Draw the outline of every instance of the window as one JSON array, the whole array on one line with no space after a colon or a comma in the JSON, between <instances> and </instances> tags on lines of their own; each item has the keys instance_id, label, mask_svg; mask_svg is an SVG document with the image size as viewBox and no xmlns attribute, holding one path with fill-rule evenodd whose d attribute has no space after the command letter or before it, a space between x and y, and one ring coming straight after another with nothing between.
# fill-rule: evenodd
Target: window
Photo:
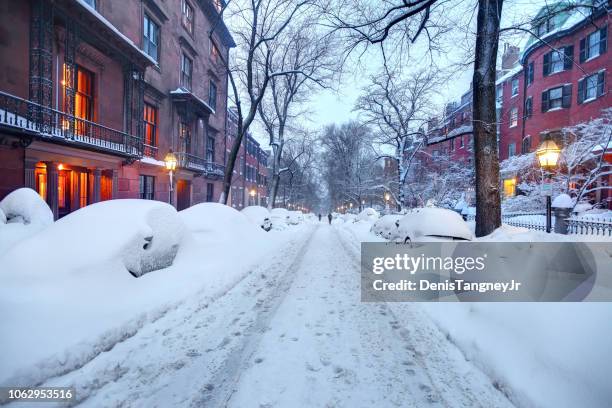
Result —
<instances>
[{"instance_id":1,"label":"window","mask_svg":"<svg viewBox=\"0 0 612 408\"><path fill-rule=\"evenodd\" d=\"M194 10L187 0L182 0L182 24L185 29L192 35L194 31Z\"/></svg>"},{"instance_id":2,"label":"window","mask_svg":"<svg viewBox=\"0 0 612 408\"><path fill-rule=\"evenodd\" d=\"M192 81L192 77L193 63L191 59L184 54L183 53L181 60L181 80L180 85L187 90L191 90Z\"/></svg>"},{"instance_id":3,"label":"window","mask_svg":"<svg viewBox=\"0 0 612 408\"><path fill-rule=\"evenodd\" d=\"M511 109L510 114L510 121L509 128L516 127L518 123L518 109L519 108L515 107Z\"/></svg>"},{"instance_id":4,"label":"window","mask_svg":"<svg viewBox=\"0 0 612 408\"><path fill-rule=\"evenodd\" d=\"M76 91L74 103L75 112L74 113L76 117L88 120L92 120L93 114L93 73L77 66L77 72Z\"/></svg>"},{"instance_id":5,"label":"window","mask_svg":"<svg viewBox=\"0 0 612 408\"><path fill-rule=\"evenodd\" d=\"M515 156L516 154L516 147L515 143L510 143L508 146L508 156L509 158Z\"/></svg>"},{"instance_id":6,"label":"window","mask_svg":"<svg viewBox=\"0 0 612 408\"><path fill-rule=\"evenodd\" d=\"M496 101L499 103L501 103L503 98L503 85L499 84L501 85L497 85L496 90Z\"/></svg>"},{"instance_id":7,"label":"window","mask_svg":"<svg viewBox=\"0 0 612 408\"><path fill-rule=\"evenodd\" d=\"M213 111L216 111L217 91L217 88L215 84L211 81L210 80L209 87L209 104Z\"/></svg>"},{"instance_id":8,"label":"window","mask_svg":"<svg viewBox=\"0 0 612 408\"><path fill-rule=\"evenodd\" d=\"M159 49L158 51L159 41L159 27L146 13L144 16L143 45L143 51L156 61L158 61Z\"/></svg>"},{"instance_id":9,"label":"window","mask_svg":"<svg viewBox=\"0 0 612 408\"><path fill-rule=\"evenodd\" d=\"M551 17L540 21L536 26L536 31L539 37L540 36L544 35L547 33L555 29L556 25L556 23L554 19L554 17Z\"/></svg>"},{"instance_id":10,"label":"window","mask_svg":"<svg viewBox=\"0 0 612 408\"><path fill-rule=\"evenodd\" d=\"M580 62L583 62L589 59L594 58L605 53L607 50L607 26L606 26L590 34L585 38L580 41Z\"/></svg>"},{"instance_id":11,"label":"window","mask_svg":"<svg viewBox=\"0 0 612 408\"><path fill-rule=\"evenodd\" d=\"M206 154L206 160L211 163L214 162L215 152L215 141L214 137L210 136L207 137Z\"/></svg>"},{"instance_id":12,"label":"window","mask_svg":"<svg viewBox=\"0 0 612 408\"><path fill-rule=\"evenodd\" d=\"M533 101L532 97L528 97L525 102L525 118L528 118L532 116L533 112Z\"/></svg>"},{"instance_id":13,"label":"window","mask_svg":"<svg viewBox=\"0 0 612 408\"><path fill-rule=\"evenodd\" d=\"M511 84L511 88L512 90L511 95L514 96L518 95L519 91L519 79L517 78L513 78Z\"/></svg>"},{"instance_id":14,"label":"window","mask_svg":"<svg viewBox=\"0 0 612 408\"><path fill-rule=\"evenodd\" d=\"M183 118L179 122L179 139L181 147L181 151L187 153L191 153L191 129L189 124Z\"/></svg>"},{"instance_id":15,"label":"window","mask_svg":"<svg viewBox=\"0 0 612 408\"><path fill-rule=\"evenodd\" d=\"M215 43L211 40L210 45L211 43L210 52L211 56L214 62L218 62L220 58L220 52L218 48Z\"/></svg>"},{"instance_id":16,"label":"window","mask_svg":"<svg viewBox=\"0 0 612 408\"><path fill-rule=\"evenodd\" d=\"M605 86L605 71L601 71L601 72L588 76L578 81L578 104L588 102L597 98L603 95Z\"/></svg>"},{"instance_id":17,"label":"window","mask_svg":"<svg viewBox=\"0 0 612 408\"><path fill-rule=\"evenodd\" d=\"M523 139L521 147L521 153L524 154L529 153L530 151L530 137L528 136Z\"/></svg>"},{"instance_id":18,"label":"window","mask_svg":"<svg viewBox=\"0 0 612 408\"><path fill-rule=\"evenodd\" d=\"M528 86L532 84L534 80L534 62L530 62L527 67L526 76L526 85Z\"/></svg>"},{"instance_id":19,"label":"window","mask_svg":"<svg viewBox=\"0 0 612 408\"><path fill-rule=\"evenodd\" d=\"M462 135L459 139L460 144L460 148L464 148L464 139Z\"/></svg>"},{"instance_id":20,"label":"window","mask_svg":"<svg viewBox=\"0 0 612 408\"><path fill-rule=\"evenodd\" d=\"M209 202L213 202L214 198L214 184L212 183L207 183L206 197L206 201Z\"/></svg>"},{"instance_id":21,"label":"window","mask_svg":"<svg viewBox=\"0 0 612 408\"><path fill-rule=\"evenodd\" d=\"M565 46L567 47L562 47L557 51L552 51L544 55L543 68L543 75L545 76L566 70L572 69L573 50L573 46Z\"/></svg>"},{"instance_id":22,"label":"window","mask_svg":"<svg viewBox=\"0 0 612 408\"><path fill-rule=\"evenodd\" d=\"M144 105L144 119L143 117L144 125L144 144L151 146L156 146L157 115L157 108L150 104L146 103Z\"/></svg>"},{"instance_id":23,"label":"window","mask_svg":"<svg viewBox=\"0 0 612 408\"><path fill-rule=\"evenodd\" d=\"M140 199L154 200L154 195L155 177L146 175L140 175L139 179L140 193Z\"/></svg>"},{"instance_id":24,"label":"window","mask_svg":"<svg viewBox=\"0 0 612 408\"><path fill-rule=\"evenodd\" d=\"M511 197L515 195L516 189L516 181L515 177L510 179L503 179L504 196L507 197Z\"/></svg>"},{"instance_id":25,"label":"window","mask_svg":"<svg viewBox=\"0 0 612 408\"><path fill-rule=\"evenodd\" d=\"M542 112L546 112L553 109L564 108L570 107L571 103L571 99L572 85L568 84L562 86L547 90L542 93Z\"/></svg>"}]
</instances>

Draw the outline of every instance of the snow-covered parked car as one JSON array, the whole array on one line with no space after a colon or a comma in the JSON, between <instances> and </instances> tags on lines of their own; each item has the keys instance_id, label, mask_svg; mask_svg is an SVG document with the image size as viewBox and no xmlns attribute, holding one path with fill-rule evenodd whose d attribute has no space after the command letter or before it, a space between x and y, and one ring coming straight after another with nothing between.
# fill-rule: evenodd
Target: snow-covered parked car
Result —
<instances>
[{"instance_id":1,"label":"snow-covered parked car","mask_svg":"<svg viewBox=\"0 0 612 408\"><path fill-rule=\"evenodd\" d=\"M289 223L289 211L284 208L275 208L271 210L271 217L273 229L281 230L286 228Z\"/></svg>"},{"instance_id":2,"label":"snow-covered parked car","mask_svg":"<svg viewBox=\"0 0 612 408\"><path fill-rule=\"evenodd\" d=\"M412 211L400 219L398 225L398 240L404 242L418 241L453 240L473 240L473 235L468 225L459 214L451 210L439 208L419 208Z\"/></svg>"},{"instance_id":3,"label":"snow-covered parked car","mask_svg":"<svg viewBox=\"0 0 612 408\"><path fill-rule=\"evenodd\" d=\"M343 221L347 223L351 223L356 221L357 215L350 213L345 213L347 214L343 214L342 217Z\"/></svg>"},{"instance_id":4,"label":"snow-covered parked car","mask_svg":"<svg viewBox=\"0 0 612 408\"><path fill-rule=\"evenodd\" d=\"M259 239L265 233L244 214L229 206L223 204L209 202L195 205L183 210L178 213L181 218L188 229L199 242L204 245L211 244L217 244L221 242L228 243L232 243L249 238Z\"/></svg>"},{"instance_id":5,"label":"snow-covered parked car","mask_svg":"<svg viewBox=\"0 0 612 408\"><path fill-rule=\"evenodd\" d=\"M289 224L293 225L297 225L303 222L304 221L304 217L302 211L297 210L295 211L289 211L288 220Z\"/></svg>"},{"instance_id":6,"label":"snow-covered parked car","mask_svg":"<svg viewBox=\"0 0 612 408\"><path fill-rule=\"evenodd\" d=\"M403 215L384 215L379 219L372 225L371 232L384 238L390 240L396 240L399 236L399 232L398 228L399 224L399 220L403 218Z\"/></svg>"},{"instance_id":7,"label":"snow-covered parked car","mask_svg":"<svg viewBox=\"0 0 612 408\"><path fill-rule=\"evenodd\" d=\"M366 208L358 214L356 218L356 221L367 221L373 223L380 217L380 214L375 209L371 208Z\"/></svg>"},{"instance_id":8,"label":"snow-covered parked car","mask_svg":"<svg viewBox=\"0 0 612 408\"><path fill-rule=\"evenodd\" d=\"M122 199L99 202L80 209L62 218L35 235L18 243L5 253L0 262L10 269L28 275L36 276L40 271L44 271L46 276L58 276L68 273L82 273L90 268L99 268L119 262L133 275L137 277L149 272L168 267L172 264L185 234L185 227L173 206L162 202L150 200Z\"/></svg>"},{"instance_id":9,"label":"snow-covered parked car","mask_svg":"<svg viewBox=\"0 0 612 408\"><path fill-rule=\"evenodd\" d=\"M252 222L261 227L266 232L272 230L272 223L270 211L266 208L261 206L249 206L240 211Z\"/></svg>"},{"instance_id":10,"label":"snow-covered parked car","mask_svg":"<svg viewBox=\"0 0 612 408\"><path fill-rule=\"evenodd\" d=\"M29 188L20 188L9 193L4 199L0 201L0 254L4 253L11 247L20 241L36 234L45 228L53 224L53 213L47 204L40 196L37 192Z\"/></svg>"}]
</instances>

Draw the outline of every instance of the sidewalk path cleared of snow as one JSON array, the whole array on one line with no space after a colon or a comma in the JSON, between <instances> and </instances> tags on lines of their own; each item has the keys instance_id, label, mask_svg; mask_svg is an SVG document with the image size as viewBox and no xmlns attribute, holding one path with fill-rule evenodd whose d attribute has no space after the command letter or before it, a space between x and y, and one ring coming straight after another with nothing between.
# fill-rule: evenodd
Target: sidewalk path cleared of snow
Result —
<instances>
[{"instance_id":1,"label":"sidewalk path cleared of snow","mask_svg":"<svg viewBox=\"0 0 612 408\"><path fill-rule=\"evenodd\" d=\"M345 241L333 226L321 225L302 241L288 246L274 257L265 260L222 296L215 300L192 297L165 315L74 371L46 381L43 386L75 386L79 405L86 407L281 407L509 407L513 406L482 372L475 368L425 315L408 304L399 312L386 304L367 304L360 301L359 259L353 243Z\"/></svg>"}]
</instances>

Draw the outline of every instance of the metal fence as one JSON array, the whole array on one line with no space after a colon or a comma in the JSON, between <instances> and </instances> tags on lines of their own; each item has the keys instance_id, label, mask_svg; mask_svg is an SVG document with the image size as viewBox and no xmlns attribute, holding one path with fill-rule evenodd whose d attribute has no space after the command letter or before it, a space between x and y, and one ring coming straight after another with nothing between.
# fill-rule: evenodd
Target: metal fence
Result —
<instances>
[{"instance_id":1,"label":"metal fence","mask_svg":"<svg viewBox=\"0 0 612 408\"><path fill-rule=\"evenodd\" d=\"M612 236L612 222L604 219L577 217L568 218L568 234L579 234L601 236L605 236L609 237Z\"/></svg>"}]
</instances>

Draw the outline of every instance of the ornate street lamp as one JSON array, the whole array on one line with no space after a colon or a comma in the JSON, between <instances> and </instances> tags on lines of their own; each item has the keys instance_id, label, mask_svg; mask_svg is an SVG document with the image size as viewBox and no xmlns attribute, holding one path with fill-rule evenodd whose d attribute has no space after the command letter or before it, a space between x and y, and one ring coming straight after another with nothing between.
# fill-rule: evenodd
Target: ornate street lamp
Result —
<instances>
[{"instance_id":1,"label":"ornate street lamp","mask_svg":"<svg viewBox=\"0 0 612 408\"><path fill-rule=\"evenodd\" d=\"M249 196L250 194L252 204L250 205L255 205L255 201L256 191L253 187L249 192Z\"/></svg>"},{"instance_id":2,"label":"ornate street lamp","mask_svg":"<svg viewBox=\"0 0 612 408\"><path fill-rule=\"evenodd\" d=\"M177 164L177 158L171 148L164 158L165 166L169 173L169 202L172 206L173 186L173 174L176 168Z\"/></svg>"},{"instance_id":3,"label":"ornate street lamp","mask_svg":"<svg viewBox=\"0 0 612 408\"><path fill-rule=\"evenodd\" d=\"M551 233L552 215L551 201L552 189L552 185L550 175L551 172L556 168L561 151L554 141L550 140L545 140L538 148L536 151L536 155L541 168L543 169L546 175L543 185L544 194L546 195L546 232Z\"/></svg>"}]
</instances>

